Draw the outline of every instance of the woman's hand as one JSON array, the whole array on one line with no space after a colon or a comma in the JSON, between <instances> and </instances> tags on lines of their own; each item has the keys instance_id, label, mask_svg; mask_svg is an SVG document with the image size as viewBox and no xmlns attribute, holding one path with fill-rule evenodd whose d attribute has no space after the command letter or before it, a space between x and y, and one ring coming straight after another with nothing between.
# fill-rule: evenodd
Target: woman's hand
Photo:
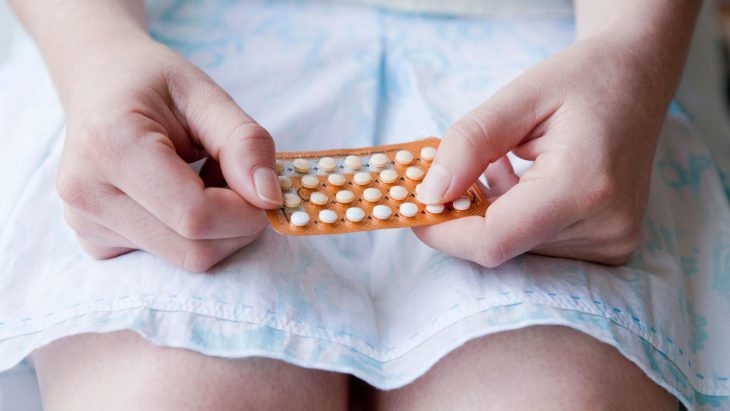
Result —
<instances>
[{"instance_id":1,"label":"woman's hand","mask_svg":"<svg viewBox=\"0 0 730 411\"><path fill-rule=\"evenodd\" d=\"M419 198L423 203L445 203L458 197L485 171L493 202L484 217L467 217L443 224L413 229L419 238L430 246L489 267L497 266L513 257L528 251L551 256L575 258L610 264L622 264L629 258L636 246L647 201L654 152L658 135L684 59L687 34L677 40L678 56L656 40L654 28L635 26L619 32L613 27L588 37L533 68L509 84L487 101L454 124L445 134L437 155L421 187ZM509 151L535 163L520 177L516 176L506 156Z\"/></svg>"},{"instance_id":2,"label":"woman's hand","mask_svg":"<svg viewBox=\"0 0 730 411\"><path fill-rule=\"evenodd\" d=\"M200 70L166 47L145 38L135 40L117 39L92 52L93 57L73 64L72 74L65 76L66 81L77 81L75 85L64 84L64 104L68 117L68 128L58 180L58 190L65 204L66 219L89 254L97 258L109 258L137 249L146 250L190 271L204 271L257 238L266 225L263 209L280 207L282 197L275 171L274 143L269 133L243 112L225 92ZM203 170L209 172L213 185L221 186L220 171L230 188L207 186L188 164L208 156L214 160Z\"/></svg>"}]
</instances>

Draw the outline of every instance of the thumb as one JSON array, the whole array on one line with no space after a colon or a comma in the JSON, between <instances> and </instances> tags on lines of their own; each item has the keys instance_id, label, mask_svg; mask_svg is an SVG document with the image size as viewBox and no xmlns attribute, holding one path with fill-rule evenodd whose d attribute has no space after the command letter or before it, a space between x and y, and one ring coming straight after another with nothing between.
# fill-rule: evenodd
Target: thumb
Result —
<instances>
[{"instance_id":1,"label":"thumb","mask_svg":"<svg viewBox=\"0 0 730 411\"><path fill-rule=\"evenodd\" d=\"M436 156L419 190L418 200L426 204L441 204L452 200L463 194L470 185L474 183L489 165L505 155L516 146L539 124L550 114L549 107L540 107L545 105L537 85L527 79L517 79L463 117L446 130Z\"/></svg>"},{"instance_id":2,"label":"thumb","mask_svg":"<svg viewBox=\"0 0 730 411\"><path fill-rule=\"evenodd\" d=\"M275 168L275 144L269 132L261 126L239 107L233 99L209 78L201 73L206 78L193 80L196 84L189 85L188 90L184 98L186 119L191 133L199 142L213 159L219 163L223 176L229 187L254 206L263 209L274 209L281 206L283 199Z\"/></svg>"}]
</instances>

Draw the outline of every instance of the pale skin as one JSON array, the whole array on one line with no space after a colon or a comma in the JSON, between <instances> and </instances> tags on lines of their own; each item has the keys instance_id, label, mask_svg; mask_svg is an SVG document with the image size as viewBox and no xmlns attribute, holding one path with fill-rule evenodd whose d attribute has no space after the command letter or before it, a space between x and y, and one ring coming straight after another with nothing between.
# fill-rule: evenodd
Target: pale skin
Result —
<instances>
[{"instance_id":1,"label":"pale skin","mask_svg":"<svg viewBox=\"0 0 730 411\"><path fill-rule=\"evenodd\" d=\"M485 171L494 202L486 218L472 217L414 231L423 242L442 251L492 268L525 251L610 264L625 263L636 246L646 202L653 155L664 115L680 75L699 0L576 0L577 43L523 74L448 129L419 195L425 203L452 201ZM68 118L68 130L58 182L68 221L84 249L95 258L110 258L141 248L190 271L204 271L256 239L266 226L263 210L277 208L282 199L273 170L275 146L272 137L205 74L170 49L153 41L148 34L141 0L12 0L15 9L36 39L46 59ZM154 409L252 409L342 409L346 396L345 376L299 368L267 360L221 360L181 350L157 348L127 333L73 337L52 344L34 354L46 409L95 409L93 404L115 394L120 409L136 409L142 404L159 404ZM553 326L481 338L445 358L423 378L401 390L374 393L373 406L383 409L427 409L438 404L462 404L461 409L484 409L484 404L495 404L493 409L524 409L536 403L557 409L676 409L676 401L612 348L578 333ZM536 162L524 175L517 177L504 157L509 152ZM553 361L566 346L581 347L577 361ZM200 177L185 164L206 157L213 158ZM282 397L277 383L283 377L297 393ZM111 360L120 351L131 360L122 365ZM537 347L540 354L528 363L523 359ZM165 381L151 390L142 389L148 382ZM616 390L621 390L627 403L617 404ZM250 375L268 376L254 385ZM565 404L567 394L578 399Z\"/></svg>"}]
</instances>

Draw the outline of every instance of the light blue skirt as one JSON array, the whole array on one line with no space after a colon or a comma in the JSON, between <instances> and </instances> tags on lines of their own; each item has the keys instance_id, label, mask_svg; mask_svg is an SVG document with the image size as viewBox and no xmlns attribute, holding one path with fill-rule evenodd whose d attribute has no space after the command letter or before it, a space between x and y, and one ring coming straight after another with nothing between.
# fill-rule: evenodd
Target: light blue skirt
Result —
<instances>
[{"instance_id":1,"label":"light blue skirt","mask_svg":"<svg viewBox=\"0 0 730 411\"><path fill-rule=\"evenodd\" d=\"M62 145L64 118L39 55L28 37L14 42L9 63L0 69L0 143L8 150L0 169L0 371L11 368L38 347L70 334L131 329L158 345L182 347L221 357L263 356L282 359L301 366L351 373L380 388L396 388L412 382L448 353L474 337L537 324L557 324L572 327L612 345L691 409L730 408L730 208L716 160L702 137L679 109L668 114L657 151L649 206L639 249L628 265L617 268L564 259L525 255L492 270L430 250L407 229L327 237L291 238L267 231L259 241L244 249L206 275L187 273L141 251L102 263L85 256L62 217L62 207L53 187ZM306 150L366 146L413 140L428 135L440 135L448 125L524 70L571 43L574 25L570 16L505 15L479 18L455 18L395 13L369 7L329 3L212 0L206 1L158 1L149 6L154 37L177 49L217 80L246 111L274 134L278 150Z\"/></svg>"}]
</instances>

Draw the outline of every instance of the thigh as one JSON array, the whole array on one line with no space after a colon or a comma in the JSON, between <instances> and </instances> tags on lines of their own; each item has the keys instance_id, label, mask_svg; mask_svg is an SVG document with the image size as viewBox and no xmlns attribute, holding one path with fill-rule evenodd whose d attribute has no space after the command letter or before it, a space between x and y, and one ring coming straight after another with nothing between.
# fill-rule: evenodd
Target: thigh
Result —
<instances>
[{"instance_id":1,"label":"thigh","mask_svg":"<svg viewBox=\"0 0 730 411\"><path fill-rule=\"evenodd\" d=\"M33 353L32 358L37 372L45 410L213 410L310 410L345 410L347 401L347 379L345 375L301 368L280 361L260 358L228 359L207 356L188 350L154 346L133 332L124 331L104 334L87 334L61 339Z\"/></svg>"},{"instance_id":2,"label":"thigh","mask_svg":"<svg viewBox=\"0 0 730 411\"><path fill-rule=\"evenodd\" d=\"M540 326L491 335L470 342L445 357L420 379L399 390L374 392L377 408L389 410L455 409L464 410L666 410L677 411L678 401L666 391L654 383L636 366L625 358L614 348L578 331L558 326Z\"/></svg>"}]
</instances>

